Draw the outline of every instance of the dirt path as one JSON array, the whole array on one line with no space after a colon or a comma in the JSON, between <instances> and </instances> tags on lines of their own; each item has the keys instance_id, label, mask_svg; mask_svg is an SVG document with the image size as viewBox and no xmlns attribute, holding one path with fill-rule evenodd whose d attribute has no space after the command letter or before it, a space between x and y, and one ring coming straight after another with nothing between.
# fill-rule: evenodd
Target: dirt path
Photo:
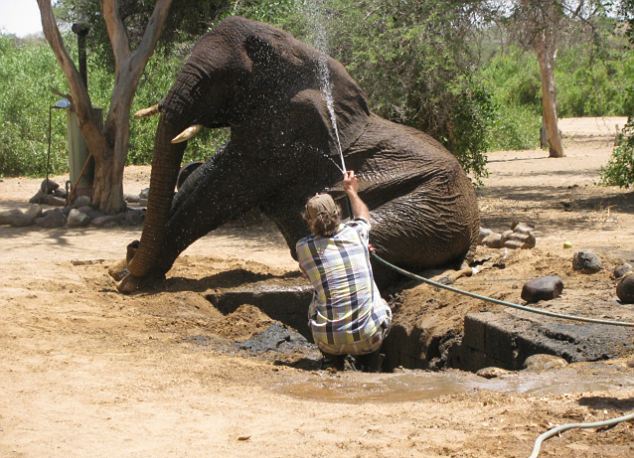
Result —
<instances>
[{"instance_id":1,"label":"dirt path","mask_svg":"<svg viewBox=\"0 0 634 458\"><path fill-rule=\"evenodd\" d=\"M0 456L272 456L483 457L528 456L536 436L554 424L610 418L634 409L634 372L623 359L604 363L582 363L543 373L513 373L491 380L453 370L444 372L400 371L393 374L332 373L297 369L237 349L232 341L245 339L269 321L254 308L244 307L225 317L200 295L201 291L251 278L288 276L296 268L281 237L270 224L247 228L234 223L197 242L179 259L163 292L125 297L117 294L105 269L122 256L126 244L139 236L139 230L94 228L49 230L0 228ZM525 254L502 275L513 277L511 282L484 276L461 280L463 286L517 296L517 282L537 271L564 270L572 253L561 246L566 239L576 248L594 248L610 267L620 260L634 260L634 193L595 186L599 169L609 159L609 142L595 141L569 142L566 159L548 159L543 151L499 152L490 154L490 176L480 198L484 225L503 230L515 219L536 225L539 248ZM634 454L633 424L622 424L606 432L572 431L545 443L543 456L573 457L582 456L622 457ZM415 302L431 294L419 286L404 294L417 319L435 321L435 325L458 326L465 310L483 306L442 295L435 296L435 307ZM11 207L25 201L36 189L40 180L6 179L0 182L0 207ZM571 276L570 300L612 289L608 273L585 284ZM127 170L126 191L135 192L146 186L149 169L136 167Z\"/></svg>"}]
</instances>

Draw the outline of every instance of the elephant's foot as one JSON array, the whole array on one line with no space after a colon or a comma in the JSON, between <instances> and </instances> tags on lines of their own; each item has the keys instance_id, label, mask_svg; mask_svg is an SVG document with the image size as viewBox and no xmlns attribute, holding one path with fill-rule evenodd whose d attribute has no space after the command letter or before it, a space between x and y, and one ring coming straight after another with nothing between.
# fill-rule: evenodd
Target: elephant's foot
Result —
<instances>
[{"instance_id":1,"label":"elephant's foot","mask_svg":"<svg viewBox=\"0 0 634 458\"><path fill-rule=\"evenodd\" d=\"M140 289L143 278L135 277L132 274L128 273L120 282L117 286L118 291L123 294L131 294L135 292Z\"/></svg>"}]
</instances>

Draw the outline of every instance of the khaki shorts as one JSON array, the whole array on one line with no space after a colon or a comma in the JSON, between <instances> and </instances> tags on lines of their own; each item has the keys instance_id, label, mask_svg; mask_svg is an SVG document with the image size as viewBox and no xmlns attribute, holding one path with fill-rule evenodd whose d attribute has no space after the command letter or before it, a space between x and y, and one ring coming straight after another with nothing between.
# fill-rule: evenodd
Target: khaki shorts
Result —
<instances>
[{"instance_id":1,"label":"khaki shorts","mask_svg":"<svg viewBox=\"0 0 634 458\"><path fill-rule=\"evenodd\" d=\"M336 345L320 342L317 343L320 350L324 353L331 355L365 355L379 350L385 338L386 338L390 331L392 323L392 313L388 306L387 317L372 337L365 340L348 344Z\"/></svg>"}]
</instances>

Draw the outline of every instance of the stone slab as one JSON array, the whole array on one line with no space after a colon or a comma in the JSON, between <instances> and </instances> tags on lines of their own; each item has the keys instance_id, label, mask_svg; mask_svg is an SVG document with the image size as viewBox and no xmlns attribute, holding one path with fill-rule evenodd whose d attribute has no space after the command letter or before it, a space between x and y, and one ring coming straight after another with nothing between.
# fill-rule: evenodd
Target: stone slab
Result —
<instances>
[{"instance_id":1,"label":"stone slab","mask_svg":"<svg viewBox=\"0 0 634 458\"><path fill-rule=\"evenodd\" d=\"M537 315L529 317L512 312L481 312L467 315L464 322L464 334L460 348L453 352L450 362L452 366L474 371L492 365L513 370L521 369L526 358L532 355L542 353L560 356L570 362L603 360L626 355L634 352L634 329L597 324L558 320Z\"/></svg>"}]
</instances>

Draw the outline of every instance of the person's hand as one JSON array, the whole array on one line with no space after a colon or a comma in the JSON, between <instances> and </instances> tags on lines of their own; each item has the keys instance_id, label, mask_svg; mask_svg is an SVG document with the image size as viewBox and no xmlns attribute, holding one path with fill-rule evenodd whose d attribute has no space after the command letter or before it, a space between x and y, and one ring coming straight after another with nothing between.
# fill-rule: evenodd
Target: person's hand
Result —
<instances>
[{"instance_id":1,"label":"person's hand","mask_svg":"<svg viewBox=\"0 0 634 458\"><path fill-rule=\"evenodd\" d=\"M353 193L357 193L359 185L358 180L353 171L349 170L344 173L343 183L343 187L344 191L348 194Z\"/></svg>"},{"instance_id":2,"label":"person's hand","mask_svg":"<svg viewBox=\"0 0 634 458\"><path fill-rule=\"evenodd\" d=\"M376 248L371 244L373 243L368 243L368 249L370 253L374 253L376 252Z\"/></svg>"}]
</instances>

